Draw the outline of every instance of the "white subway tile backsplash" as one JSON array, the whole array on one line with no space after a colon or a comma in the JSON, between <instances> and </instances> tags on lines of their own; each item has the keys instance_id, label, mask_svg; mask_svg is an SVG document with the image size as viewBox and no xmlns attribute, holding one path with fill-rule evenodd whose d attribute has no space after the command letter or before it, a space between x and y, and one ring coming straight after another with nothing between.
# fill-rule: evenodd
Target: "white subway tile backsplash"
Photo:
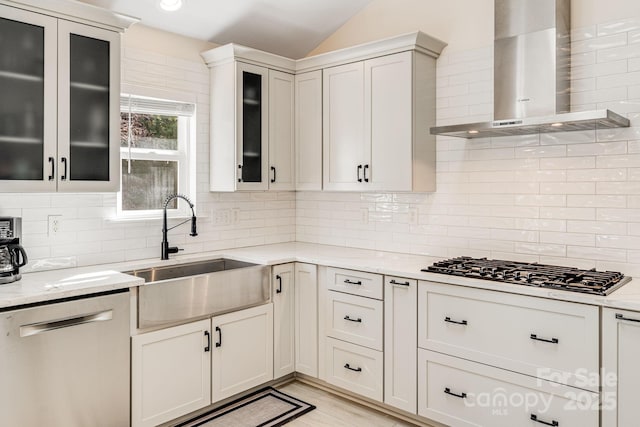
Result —
<instances>
[{"instance_id":1,"label":"white subway tile backsplash","mask_svg":"<svg viewBox=\"0 0 640 427\"><path fill-rule=\"evenodd\" d=\"M571 53L580 53L622 46L627 44L627 32L621 32L616 34L606 36L604 35L594 38L588 38L578 41L574 40L571 44Z\"/></svg>"},{"instance_id":2,"label":"white subway tile backsplash","mask_svg":"<svg viewBox=\"0 0 640 427\"><path fill-rule=\"evenodd\" d=\"M583 246L588 246L592 247L595 246L596 238L595 234L591 234L564 232L540 232L540 243L551 243L564 245Z\"/></svg>"},{"instance_id":3,"label":"white subway tile backsplash","mask_svg":"<svg viewBox=\"0 0 640 427\"><path fill-rule=\"evenodd\" d=\"M558 182L554 183L548 182L540 183L540 194L595 194L596 190L596 183L592 182Z\"/></svg>"},{"instance_id":4,"label":"white subway tile backsplash","mask_svg":"<svg viewBox=\"0 0 640 427\"><path fill-rule=\"evenodd\" d=\"M614 21L602 23L597 25L597 36L600 37L620 33L625 33L630 31L634 31L640 28L640 17L630 17L628 18L622 19Z\"/></svg>"},{"instance_id":5,"label":"white subway tile backsplash","mask_svg":"<svg viewBox=\"0 0 640 427\"><path fill-rule=\"evenodd\" d=\"M589 221L575 221L571 220L567 222L567 232L572 233L588 233L599 234L610 233L619 235L623 235L627 234L628 223L624 222Z\"/></svg>"},{"instance_id":6,"label":"white subway tile backsplash","mask_svg":"<svg viewBox=\"0 0 640 427\"><path fill-rule=\"evenodd\" d=\"M588 181L625 181L627 178L627 169L586 169L584 170L575 170L567 171L567 181L572 182L577 181L581 182Z\"/></svg>"}]
</instances>

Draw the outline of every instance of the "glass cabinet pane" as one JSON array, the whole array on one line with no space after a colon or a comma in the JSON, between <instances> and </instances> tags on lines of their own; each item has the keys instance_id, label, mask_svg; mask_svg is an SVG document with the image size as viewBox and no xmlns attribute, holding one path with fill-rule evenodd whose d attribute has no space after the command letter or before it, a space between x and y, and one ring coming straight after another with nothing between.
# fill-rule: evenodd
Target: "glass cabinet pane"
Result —
<instances>
[{"instance_id":1,"label":"glass cabinet pane","mask_svg":"<svg viewBox=\"0 0 640 427\"><path fill-rule=\"evenodd\" d=\"M109 108L110 60L110 45L108 41L100 40L75 34L70 34L70 143L69 176L70 180L91 181L109 181Z\"/></svg>"},{"instance_id":2,"label":"glass cabinet pane","mask_svg":"<svg viewBox=\"0 0 640 427\"><path fill-rule=\"evenodd\" d=\"M0 18L0 168L0 180L43 180L44 90L44 27Z\"/></svg>"},{"instance_id":3,"label":"glass cabinet pane","mask_svg":"<svg viewBox=\"0 0 640 427\"><path fill-rule=\"evenodd\" d=\"M261 156L262 150L262 77L261 75L243 71L243 124L243 139L242 143L243 149L243 153L242 182L261 182L262 170L262 160Z\"/></svg>"}]
</instances>

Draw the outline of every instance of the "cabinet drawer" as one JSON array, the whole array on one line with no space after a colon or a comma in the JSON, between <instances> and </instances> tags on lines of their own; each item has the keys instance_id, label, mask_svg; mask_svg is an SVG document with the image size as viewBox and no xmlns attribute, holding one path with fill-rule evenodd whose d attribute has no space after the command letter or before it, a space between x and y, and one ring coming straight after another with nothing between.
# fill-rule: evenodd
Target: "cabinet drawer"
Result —
<instances>
[{"instance_id":1,"label":"cabinet drawer","mask_svg":"<svg viewBox=\"0 0 640 427\"><path fill-rule=\"evenodd\" d=\"M381 300L383 295L383 276L378 274L327 267L327 285L328 289Z\"/></svg>"},{"instance_id":2,"label":"cabinet drawer","mask_svg":"<svg viewBox=\"0 0 640 427\"><path fill-rule=\"evenodd\" d=\"M419 282L419 347L444 353L573 386L593 391L598 391L599 343L598 307L546 299L426 282Z\"/></svg>"},{"instance_id":3,"label":"cabinet drawer","mask_svg":"<svg viewBox=\"0 0 640 427\"><path fill-rule=\"evenodd\" d=\"M383 302L376 300L329 291L326 309L326 334L332 337L381 351L383 343Z\"/></svg>"},{"instance_id":4,"label":"cabinet drawer","mask_svg":"<svg viewBox=\"0 0 640 427\"><path fill-rule=\"evenodd\" d=\"M383 353L374 350L327 337L325 350L326 364L326 381L347 390L375 400L382 401L383 395Z\"/></svg>"},{"instance_id":5,"label":"cabinet drawer","mask_svg":"<svg viewBox=\"0 0 640 427\"><path fill-rule=\"evenodd\" d=\"M597 427L599 422L599 394L557 384L523 375L425 350L419 348L418 361L418 414L453 427L469 427L474 426L499 427L556 425L560 427Z\"/></svg>"}]
</instances>

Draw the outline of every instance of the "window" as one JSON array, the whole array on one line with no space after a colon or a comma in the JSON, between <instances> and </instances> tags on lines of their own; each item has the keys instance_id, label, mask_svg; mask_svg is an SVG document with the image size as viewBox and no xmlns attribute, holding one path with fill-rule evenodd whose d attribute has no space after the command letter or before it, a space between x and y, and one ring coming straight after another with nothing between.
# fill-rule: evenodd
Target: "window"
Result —
<instances>
[{"instance_id":1,"label":"window","mask_svg":"<svg viewBox=\"0 0 640 427\"><path fill-rule=\"evenodd\" d=\"M189 171L195 169L189 167L191 148L195 133L195 105L186 103L124 94L121 97L121 190L118 197L118 215L124 217L148 217L157 216L162 210L166 197L172 194L179 193L189 196L193 203L195 173ZM173 210L173 215L187 214L186 204L179 207L177 200L173 200L168 207Z\"/></svg>"}]
</instances>

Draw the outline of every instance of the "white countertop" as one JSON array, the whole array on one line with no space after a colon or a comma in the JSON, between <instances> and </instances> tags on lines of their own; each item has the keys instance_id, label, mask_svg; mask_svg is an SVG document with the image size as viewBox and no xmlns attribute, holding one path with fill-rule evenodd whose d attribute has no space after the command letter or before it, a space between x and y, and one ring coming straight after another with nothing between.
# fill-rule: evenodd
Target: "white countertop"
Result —
<instances>
[{"instance_id":1,"label":"white countertop","mask_svg":"<svg viewBox=\"0 0 640 427\"><path fill-rule=\"evenodd\" d=\"M608 307L640 311L640 280L633 280L606 297L566 291L560 291L475 279L421 272L420 270L440 259L432 257L294 242L234 249L197 254L175 256L167 261L154 259L23 274L22 280L12 284L0 285L0 309L5 308L144 285L144 280L120 273L124 271L163 265L168 265L222 257L261 264L273 265L296 261L396 276L513 293Z\"/></svg>"}]
</instances>

